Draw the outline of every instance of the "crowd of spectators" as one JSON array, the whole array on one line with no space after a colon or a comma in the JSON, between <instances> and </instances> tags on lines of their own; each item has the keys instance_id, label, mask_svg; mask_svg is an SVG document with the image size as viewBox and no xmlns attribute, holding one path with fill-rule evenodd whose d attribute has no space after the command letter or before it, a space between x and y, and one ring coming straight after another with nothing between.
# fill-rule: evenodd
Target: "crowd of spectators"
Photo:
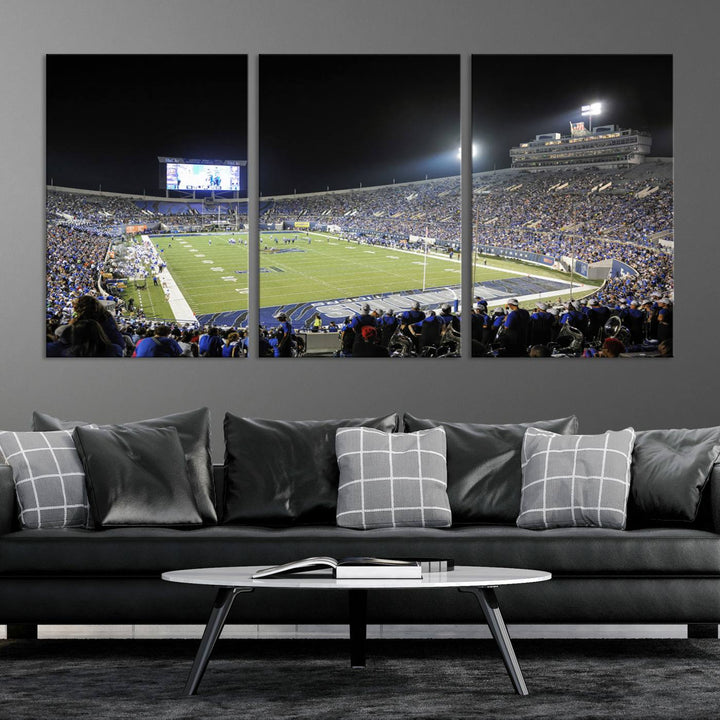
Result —
<instances>
[{"instance_id":1,"label":"crowd of spectators","mask_svg":"<svg viewBox=\"0 0 720 720\"><path fill-rule=\"evenodd\" d=\"M241 358L247 356L248 348L247 332L243 330L227 329L211 326L200 327L196 324L158 322L135 318L126 318L110 313L98 299L90 295L84 295L74 300L72 318L66 323L61 323L56 317L47 321L46 353L47 357L129 357L138 358L161 357L208 357Z\"/></svg>"},{"instance_id":2,"label":"crowd of spectators","mask_svg":"<svg viewBox=\"0 0 720 720\"><path fill-rule=\"evenodd\" d=\"M73 301L81 296L97 290L97 283L108 249L110 237L101 231L90 231L65 225L52 225L47 226L46 299L48 316L53 317L61 317L71 312Z\"/></svg>"},{"instance_id":3,"label":"crowd of spectators","mask_svg":"<svg viewBox=\"0 0 720 720\"><path fill-rule=\"evenodd\" d=\"M403 242L411 235L428 236L441 243L447 243L459 246L461 217L461 185L458 177L404 184L280 198L268 203L260 221L271 225L287 221L309 221L339 227L342 234L352 237Z\"/></svg>"},{"instance_id":4,"label":"crowd of spectators","mask_svg":"<svg viewBox=\"0 0 720 720\"><path fill-rule=\"evenodd\" d=\"M108 227L120 224L134 224L147 219L147 215L143 214L131 199L115 195L88 194L60 191L49 189L46 200L46 218L49 224L56 221L69 223L74 227L106 231Z\"/></svg>"},{"instance_id":5,"label":"crowd of spectators","mask_svg":"<svg viewBox=\"0 0 720 720\"><path fill-rule=\"evenodd\" d=\"M460 354L460 317L453 312L450 304L444 304L438 311L430 309L424 311L418 301L407 310L397 313L392 309L383 310L364 305L359 313L353 316L348 316L338 328L339 346L335 357L380 357L437 356L454 357Z\"/></svg>"},{"instance_id":6,"label":"crowd of spectators","mask_svg":"<svg viewBox=\"0 0 720 720\"><path fill-rule=\"evenodd\" d=\"M596 296L550 306L541 300L525 307L515 298L489 312L487 302L477 297L473 307L471 334L473 356L549 357L553 355L582 355L586 357L618 357L622 354L641 351L666 357L672 354L674 304L671 299L654 293L645 300L623 300L605 303Z\"/></svg>"}]
</instances>

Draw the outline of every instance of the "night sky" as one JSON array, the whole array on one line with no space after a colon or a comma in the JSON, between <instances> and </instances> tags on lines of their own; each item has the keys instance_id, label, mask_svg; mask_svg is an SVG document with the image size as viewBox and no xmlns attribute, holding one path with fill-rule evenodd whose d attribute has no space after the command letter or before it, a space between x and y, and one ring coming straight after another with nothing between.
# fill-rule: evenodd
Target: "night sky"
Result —
<instances>
[{"instance_id":1,"label":"night sky","mask_svg":"<svg viewBox=\"0 0 720 720\"><path fill-rule=\"evenodd\" d=\"M459 175L460 167L457 151L460 144L460 65L458 56L401 55L325 56L270 56L260 57L260 194L285 193L387 184L436 177Z\"/></svg>"},{"instance_id":2,"label":"night sky","mask_svg":"<svg viewBox=\"0 0 720 720\"><path fill-rule=\"evenodd\" d=\"M260 191L267 195L385 184L459 174L460 105L459 56L362 55L358 56L267 55L260 57ZM247 159L247 61L243 55L50 55L47 59L47 182L60 186L160 195L157 156ZM652 131L654 156L672 156L672 56L612 56L484 55L473 58L473 135L479 147L475 170L509 167L508 148L547 132L569 133L569 121L581 121L580 106L597 100L604 102L604 114L593 119L593 125L611 124Z\"/></svg>"},{"instance_id":3,"label":"night sky","mask_svg":"<svg viewBox=\"0 0 720 720\"><path fill-rule=\"evenodd\" d=\"M247 58L242 55L48 55L47 60L47 156L47 182L60 186L97 190L100 185L104 191L160 195L158 156L242 160L247 158Z\"/></svg>"}]
</instances>

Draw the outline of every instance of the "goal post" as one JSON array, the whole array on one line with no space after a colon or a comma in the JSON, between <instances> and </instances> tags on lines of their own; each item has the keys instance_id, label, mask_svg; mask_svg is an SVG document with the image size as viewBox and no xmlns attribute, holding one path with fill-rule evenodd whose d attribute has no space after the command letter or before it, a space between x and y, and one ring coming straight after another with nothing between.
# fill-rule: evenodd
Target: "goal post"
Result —
<instances>
[{"instance_id":1,"label":"goal post","mask_svg":"<svg viewBox=\"0 0 720 720\"><path fill-rule=\"evenodd\" d=\"M418 249L423 253L424 259L422 264L423 268L423 273L422 286L423 292L426 288L427 260L427 256L429 249L429 247L435 245L437 239L427 236L422 236L410 234L407 242Z\"/></svg>"}]
</instances>

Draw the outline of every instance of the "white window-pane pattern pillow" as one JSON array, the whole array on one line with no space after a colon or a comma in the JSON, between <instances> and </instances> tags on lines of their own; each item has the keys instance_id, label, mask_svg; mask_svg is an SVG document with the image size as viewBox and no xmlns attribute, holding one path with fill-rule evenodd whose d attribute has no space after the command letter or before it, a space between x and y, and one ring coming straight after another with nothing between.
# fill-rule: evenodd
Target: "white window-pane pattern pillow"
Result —
<instances>
[{"instance_id":1,"label":"white window-pane pattern pillow","mask_svg":"<svg viewBox=\"0 0 720 720\"><path fill-rule=\"evenodd\" d=\"M340 474L337 509L337 525L345 527L363 529L391 527L449 527L452 520L447 491L446 434L442 427L410 433L387 433L367 427L339 428L336 433L336 451Z\"/></svg>"},{"instance_id":2,"label":"white window-pane pattern pillow","mask_svg":"<svg viewBox=\"0 0 720 720\"><path fill-rule=\"evenodd\" d=\"M85 484L85 473L69 430L47 432L0 432L0 453L12 469L22 528L34 528L88 527L89 507Z\"/></svg>"},{"instance_id":3,"label":"white window-pane pattern pillow","mask_svg":"<svg viewBox=\"0 0 720 720\"><path fill-rule=\"evenodd\" d=\"M528 529L545 529L559 527L596 527L625 529L632 454L636 433L632 428L595 435L561 435L530 427L525 433L522 450L522 487L520 511L516 526Z\"/></svg>"}]
</instances>

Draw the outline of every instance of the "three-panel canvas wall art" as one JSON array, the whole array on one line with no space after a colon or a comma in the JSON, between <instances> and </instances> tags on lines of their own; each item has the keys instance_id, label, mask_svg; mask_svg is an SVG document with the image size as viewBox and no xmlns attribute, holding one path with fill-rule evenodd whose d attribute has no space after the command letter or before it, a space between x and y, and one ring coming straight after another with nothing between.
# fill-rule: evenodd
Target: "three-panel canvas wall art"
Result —
<instances>
[{"instance_id":1,"label":"three-panel canvas wall art","mask_svg":"<svg viewBox=\"0 0 720 720\"><path fill-rule=\"evenodd\" d=\"M249 68L258 75L248 83L248 57L243 55L48 55L46 61L47 255L47 357L323 358L328 362L372 357L393 360L526 357L603 358L671 357L673 353L674 261L672 55L474 55L464 75L460 55L293 55L261 55ZM472 175L462 173L461 120L471 115L472 123ZM259 90L249 103L248 86Z\"/></svg>"}]
</instances>

